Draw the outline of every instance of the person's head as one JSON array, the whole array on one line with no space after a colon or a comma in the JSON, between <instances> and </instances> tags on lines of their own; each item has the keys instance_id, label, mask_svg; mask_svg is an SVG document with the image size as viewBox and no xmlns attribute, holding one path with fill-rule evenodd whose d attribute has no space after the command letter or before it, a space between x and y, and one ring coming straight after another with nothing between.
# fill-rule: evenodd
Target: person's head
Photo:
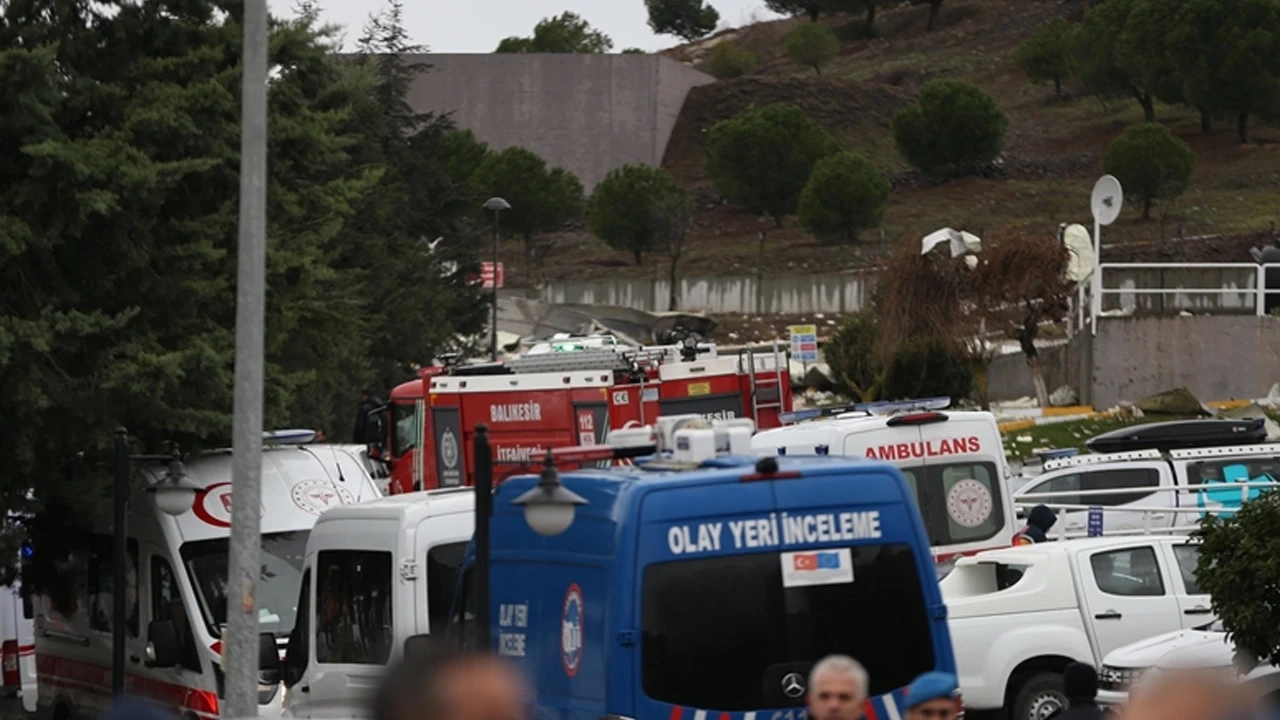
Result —
<instances>
[{"instance_id":1,"label":"person's head","mask_svg":"<svg viewBox=\"0 0 1280 720\"><path fill-rule=\"evenodd\" d=\"M958 714L958 709L955 694L958 685L956 677L950 673L931 671L918 676L907 688L906 693L907 720L955 720Z\"/></svg>"},{"instance_id":2,"label":"person's head","mask_svg":"<svg viewBox=\"0 0 1280 720\"><path fill-rule=\"evenodd\" d=\"M868 675L863 666L852 658L844 655L829 655L815 664L810 673L807 698L808 713L811 720L858 720L863 717L865 703L868 696Z\"/></svg>"},{"instance_id":3,"label":"person's head","mask_svg":"<svg viewBox=\"0 0 1280 720\"><path fill-rule=\"evenodd\" d=\"M1163 669L1145 674L1129 691L1126 704L1119 712L1120 720L1215 720L1229 716L1239 710L1243 696L1238 685L1219 672L1194 668L1190 669Z\"/></svg>"},{"instance_id":4,"label":"person's head","mask_svg":"<svg viewBox=\"0 0 1280 720\"><path fill-rule=\"evenodd\" d=\"M528 708L533 699L531 690L519 669L502 657L484 653L439 653L422 654L400 664L386 675L375 702L372 720L529 720Z\"/></svg>"},{"instance_id":5,"label":"person's head","mask_svg":"<svg viewBox=\"0 0 1280 720\"><path fill-rule=\"evenodd\" d=\"M1064 691L1069 701L1092 700L1096 697L1098 690L1097 673L1094 667L1088 663L1073 662L1064 669Z\"/></svg>"},{"instance_id":6,"label":"person's head","mask_svg":"<svg viewBox=\"0 0 1280 720\"><path fill-rule=\"evenodd\" d=\"M1057 518L1055 512L1046 505L1041 504L1033 507L1030 513L1028 523L1046 532L1050 530L1056 522Z\"/></svg>"},{"instance_id":7,"label":"person's head","mask_svg":"<svg viewBox=\"0 0 1280 720\"><path fill-rule=\"evenodd\" d=\"M362 402L368 401L372 396L372 391L367 388L361 391L359 398Z\"/></svg>"}]
</instances>

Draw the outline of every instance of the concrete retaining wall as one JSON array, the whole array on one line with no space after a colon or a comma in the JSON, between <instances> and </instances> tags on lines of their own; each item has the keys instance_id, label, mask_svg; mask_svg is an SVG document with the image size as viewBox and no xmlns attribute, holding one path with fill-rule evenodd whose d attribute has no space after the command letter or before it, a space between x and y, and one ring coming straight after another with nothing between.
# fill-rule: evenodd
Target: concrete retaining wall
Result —
<instances>
[{"instance_id":1,"label":"concrete retaining wall","mask_svg":"<svg viewBox=\"0 0 1280 720\"><path fill-rule=\"evenodd\" d=\"M680 311L720 314L790 314L854 312L869 304L874 275L866 271L817 275L770 276L760 279L753 276L693 277L680 280L678 306ZM549 284L540 291L541 300L550 303L620 305L648 311L668 311L669 284L666 280L643 279L620 279L583 282L562 282Z\"/></svg>"},{"instance_id":2,"label":"concrete retaining wall","mask_svg":"<svg viewBox=\"0 0 1280 720\"><path fill-rule=\"evenodd\" d=\"M1183 386L1201 399L1262 398L1280 378L1280 317L1214 315L1189 317L1163 316L1123 318L1100 318L1092 355L1092 405L1097 408L1111 407L1121 400L1134 401L1154 393Z\"/></svg>"},{"instance_id":3,"label":"concrete retaining wall","mask_svg":"<svg viewBox=\"0 0 1280 720\"><path fill-rule=\"evenodd\" d=\"M404 56L407 62L428 62L433 68L417 77L409 93L409 103L416 111L451 112L455 121L497 150L519 145L535 152L552 165L564 167L576 174L588 193L611 170L626 164L660 165L669 137L690 88L714 81L712 77L660 55L631 54L424 54Z\"/></svg>"}]
</instances>

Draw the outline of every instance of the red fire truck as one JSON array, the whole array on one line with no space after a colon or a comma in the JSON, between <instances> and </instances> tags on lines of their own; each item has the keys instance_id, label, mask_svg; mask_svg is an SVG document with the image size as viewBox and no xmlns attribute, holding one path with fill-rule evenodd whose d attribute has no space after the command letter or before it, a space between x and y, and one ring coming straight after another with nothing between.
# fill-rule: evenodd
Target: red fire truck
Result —
<instances>
[{"instance_id":1,"label":"red fire truck","mask_svg":"<svg viewBox=\"0 0 1280 720\"><path fill-rule=\"evenodd\" d=\"M680 347L662 347L637 350L597 348L523 356L499 363L449 368L428 368L420 372L419 378L394 388L389 399L387 460L392 467L388 493L474 484L471 463L474 426L488 424L496 478L543 460L547 449L605 442L610 430L652 424L659 415L700 414L710 418L749 417L762 429L781 426L780 415L791 410L792 400L787 354L775 345L764 350L748 348L733 356L711 356L689 361L681 359Z\"/></svg>"}]
</instances>

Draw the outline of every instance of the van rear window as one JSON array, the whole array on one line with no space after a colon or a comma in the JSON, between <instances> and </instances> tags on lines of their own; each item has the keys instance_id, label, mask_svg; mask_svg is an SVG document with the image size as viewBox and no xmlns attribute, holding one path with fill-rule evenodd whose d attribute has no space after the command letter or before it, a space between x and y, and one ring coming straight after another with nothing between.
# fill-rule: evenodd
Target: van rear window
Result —
<instances>
[{"instance_id":1,"label":"van rear window","mask_svg":"<svg viewBox=\"0 0 1280 720\"><path fill-rule=\"evenodd\" d=\"M384 551L345 551L322 551L318 554L316 581L316 658L318 663L335 664L385 664L389 658L392 646L392 554Z\"/></svg>"},{"instance_id":2,"label":"van rear window","mask_svg":"<svg viewBox=\"0 0 1280 720\"><path fill-rule=\"evenodd\" d=\"M907 685L916 675L934 668L933 642L915 558L907 544L852 546L853 582L784 588L779 553L762 553L653 564L644 569L642 608L642 657L644 693L652 699L677 705L732 711L803 705L804 697L787 697L780 682L790 671L806 676L812 663L831 653L845 653L859 660L868 670L873 695Z\"/></svg>"},{"instance_id":3,"label":"van rear window","mask_svg":"<svg viewBox=\"0 0 1280 720\"><path fill-rule=\"evenodd\" d=\"M901 468L916 499L930 543L934 547L987 540L1000 533L1006 522L1003 507L1002 488L995 465L988 462L965 462Z\"/></svg>"}]
</instances>

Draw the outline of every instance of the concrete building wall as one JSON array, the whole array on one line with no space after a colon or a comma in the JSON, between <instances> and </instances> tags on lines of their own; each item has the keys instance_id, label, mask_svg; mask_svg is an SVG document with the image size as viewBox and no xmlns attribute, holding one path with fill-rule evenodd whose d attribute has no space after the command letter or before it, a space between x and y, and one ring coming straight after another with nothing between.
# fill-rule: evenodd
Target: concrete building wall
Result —
<instances>
[{"instance_id":1,"label":"concrete building wall","mask_svg":"<svg viewBox=\"0 0 1280 720\"><path fill-rule=\"evenodd\" d=\"M1100 318L1092 354L1092 403L1095 408L1112 407L1122 400L1135 401L1154 393L1184 386L1202 400L1264 397L1280 377L1280 316L1217 316L1155 316L1124 318Z\"/></svg>"},{"instance_id":2,"label":"concrete building wall","mask_svg":"<svg viewBox=\"0 0 1280 720\"><path fill-rule=\"evenodd\" d=\"M717 314L789 314L854 312L868 305L875 275L869 271L812 275L771 275L760 279L754 276L688 277L678 280L678 311ZM598 304L624 306L653 312L668 310L669 282L664 279L620 279L579 282L559 282L549 284L541 289L540 296L543 302L561 304Z\"/></svg>"},{"instance_id":3,"label":"concrete building wall","mask_svg":"<svg viewBox=\"0 0 1280 720\"><path fill-rule=\"evenodd\" d=\"M713 82L712 77L659 55L623 54L424 54L405 56L407 62L429 62L433 69L419 75L410 91L409 102L417 111L450 112L459 126L470 130L497 150L519 145L535 152L554 166L562 166L576 174L588 193L611 170L626 164L659 165L687 93L692 87Z\"/></svg>"}]
</instances>

